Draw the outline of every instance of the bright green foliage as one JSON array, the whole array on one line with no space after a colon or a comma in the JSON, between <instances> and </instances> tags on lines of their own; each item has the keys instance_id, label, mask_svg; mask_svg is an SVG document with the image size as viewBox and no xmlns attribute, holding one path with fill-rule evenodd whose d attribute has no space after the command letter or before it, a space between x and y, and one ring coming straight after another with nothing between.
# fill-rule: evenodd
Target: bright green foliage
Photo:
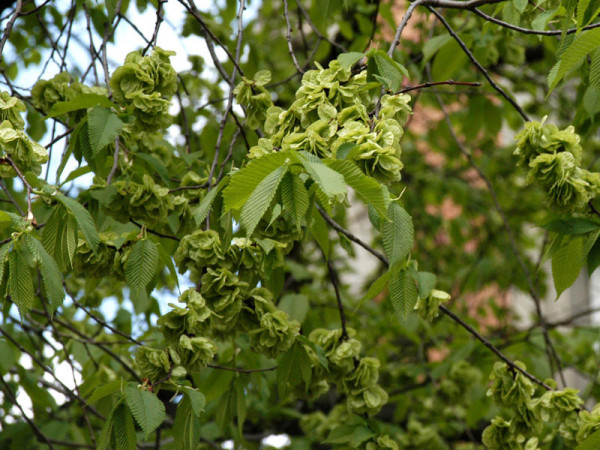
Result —
<instances>
[{"instance_id":1,"label":"bright green foliage","mask_svg":"<svg viewBox=\"0 0 600 450\"><path fill-rule=\"evenodd\" d=\"M450 450L596 448L600 426L597 349L597 326L568 315L546 318L536 312L546 313L546 272L539 267L549 256L558 297L580 276L585 262L589 273L600 265L599 176L600 52L598 45L598 2L549 0L536 6L524 0L479 3L478 8L435 6L449 27L418 2L393 49L389 45L402 17L398 2L314 0L237 2L76 1L69 7L63 2L14 2L0 12L3 90L0 94L0 289L3 310L0 327L0 448L64 447L199 449L220 447L232 440L235 448L263 449L270 434L287 434L292 449L333 448ZM555 388L562 367L580 373L588 386ZM506 303L518 289L533 297L531 318ZM170 26L181 41L168 42L178 53L161 49ZM155 21L154 34L144 37L139 21ZM115 46L129 53L123 62L112 52ZM18 409L28 396L32 408Z\"/></svg>"}]
</instances>

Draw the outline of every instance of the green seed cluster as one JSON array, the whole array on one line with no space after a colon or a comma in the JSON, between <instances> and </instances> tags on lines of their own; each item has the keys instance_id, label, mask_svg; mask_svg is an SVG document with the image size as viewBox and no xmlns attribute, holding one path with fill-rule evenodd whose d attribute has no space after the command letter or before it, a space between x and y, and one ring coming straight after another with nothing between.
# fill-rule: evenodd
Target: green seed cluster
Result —
<instances>
[{"instance_id":1,"label":"green seed cluster","mask_svg":"<svg viewBox=\"0 0 600 450\"><path fill-rule=\"evenodd\" d=\"M572 212L580 209L600 192L600 173L592 172L581 168L582 149L580 145L580 136L574 132L574 127L570 126L563 130L559 130L554 124L545 124L545 118L540 122L533 121L525 124L525 128L516 136L517 144L515 153L519 158L519 164L529 166L528 181L535 182L541 186L547 194L548 203L553 207L563 211Z\"/></svg>"}]
</instances>

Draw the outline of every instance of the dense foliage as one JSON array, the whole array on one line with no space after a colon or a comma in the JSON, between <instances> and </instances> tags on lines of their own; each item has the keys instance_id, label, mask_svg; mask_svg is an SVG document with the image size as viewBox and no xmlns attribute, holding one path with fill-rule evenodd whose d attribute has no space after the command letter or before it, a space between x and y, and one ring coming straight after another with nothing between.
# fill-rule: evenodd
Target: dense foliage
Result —
<instances>
[{"instance_id":1,"label":"dense foliage","mask_svg":"<svg viewBox=\"0 0 600 450\"><path fill-rule=\"evenodd\" d=\"M593 310L551 322L544 315L543 302L560 297L586 268L589 276L600 264L600 180L598 126L600 115L600 3L589 0L548 0L535 4L520 0L310 1L226 1L197 6L193 1L17 1L1 10L0 71L0 299L0 448L254 448L266 448L272 435L287 435L289 448L444 449L591 449L600 447L600 407L598 327L576 321ZM174 43L162 37L173 26L188 54L188 69L174 70ZM507 299L519 289L530 298L532 317L519 317ZM585 379L583 392L566 384L567 369ZM155 17L149 34L141 29L148 17ZM357 217L370 231L355 232ZM551 258L552 278L542 267Z\"/></svg>"}]
</instances>

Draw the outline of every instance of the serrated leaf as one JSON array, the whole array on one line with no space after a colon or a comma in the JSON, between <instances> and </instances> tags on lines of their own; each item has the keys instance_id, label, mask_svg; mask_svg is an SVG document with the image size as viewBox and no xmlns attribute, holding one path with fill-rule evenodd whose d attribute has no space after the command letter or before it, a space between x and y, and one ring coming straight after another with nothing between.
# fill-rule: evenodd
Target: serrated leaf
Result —
<instances>
[{"instance_id":1,"label":"serrated leaf","mask_svg":"<svg viewBox=\"0 0 600 450\"><path fill-rule=\"evenodd\" d=\"M109 109L100 107L94 107L88 114L88 133L93 159L103 149L115 140L119 135L124 125L117 115Z\"/></svg>"},{"instance_id":2,"label":"serrated leaf","mask_svg":"<svg viewBox=\"0 0 600 450\"><path fill-rule=\"evenodd\" d=\"M240 209L245 204L252 193L264 178L278 168L286 163L286 159L291 158L291 152L275 152L250 161L246 167L232 174L228 185L223 192L224 208L224 212Z\"/></svg>"},{"instance_id":3,"label":"serrated leaf","mask_svg":"<svg viewBox=\"0 0 600 450\"><path fill-rule=\"evenodd\" d=\"M310 360L303 345L296 341L291 348L279 358L277 373L277 385L279 394L281 398L284 398L287 393L291 389L303 381L306 381L306 375L304 370L297 370L307 363L310 367Z\"/></svg>"},{"instance_id":4,"label":"serrated leaf","mask_svg":"<svg viewBox=\"0 0 600 450\"><path fill-rule=\"evenodd\" d=\"M404 318L413 310L418 298L418 292L415 280L411 274L406 268L398 271L393 271L390 275L389 286L390 298L393 308Z\"/></svg>"},{"instance_id":5,"label":"serrated leaf","mask_svg":"<svg viewBox=\"0 0 600 450\"><path fill-rule=\"evenodd\" d=\"M591 434L578 445L575 450L597 450L600 446L600 429Z\"/></svg>"},{"instance_id":6,"label":"serrated leaf","mask_svg":"<svg viewBox=\"0 0 600 450\"><path fill-rule=\"evenodd\" d=\"M579 0L577 4L577 11L576 16L577 30L578 34L580 32L584 25L584 16L587 8L590 2L590 0Z\"/></svg>"},{"instance_id":7,"label":"serrated leaf","mask_svg":"<svg viewBox=\"0 0 600 450\"><path fill-rule=\"evenodd\" d=\"M376 279L373 283L371 283L368 290L361 300L361 303L366 300L374 298L384 290L387 285L390 278L390 272L388 271Z\"/></svg>"},{"instance_id":8,"label":"serrated leaf","mask_svg":"<svg viewBox=\"0 0 600 450\"><path fill-rule=\"evenodd\" d=\"M229 177L227 176L215 187L210 190L204 197L197 208L193 212L194 219L197 225L199 225L205 220L209 213L212 205L218 193L226 186L229 181Z\"/></svg>"},{"instance_id":9,"label":"serrated leaf","mask_svg":"<svg viewBox=\"0 0 600 450\"><path fill-rule=\"evenodd\" d=\"M19 252L17 248L14 248L9 254L9 268L8 291L12 300L17 306L19 310L21 318L31 309L34 299L34 293L33 280L29 266L23 255Z\"/></svg>"},{"instance_id":10,"label":"serrated leaf","mask_svg":"<svg viewBox=\"0 0 600 450\"><path fill-rule=\"evenodd\" d=\"M246 405L246 400L245 385L242 378L238 378L234 382L234 388L236 399L236 413L237 419L238 431L241 435L243 432L243 425L246 419L247 410Z\"/></svg>"},{"instance_id":11,"label":"serrated leaf","mask_svg":"<svg viewBox=\"0 0 600 450\"><path fill-rule=\"evenodd\" d=\"M281 184L281 194L284 210L288 212L293 222L299 230L309 207L309 197L303 181L297 176L295 176L288 172L283 178Z\"/></svg>"},{"instance_id":12,"label":"serrated leaf","mask_svg":"<svg viewBox=\"0 0 600 450\"><path fill-rule=\"evenodd\" d=\"M372 205L382 218L387 218L387 210L383 190L380 184L373 178L364 174L353 161L341 160L332 160L327 163L329 167L343 175L345 181L367 205Z\"/></svg>"},{"instance_id":13,"label":"serrated leaf","mask_svg":"<svg viewBox=\"0 0 600 450\"><path fill-rule=\"evenodd\" d=\"M47 252L40 241L34 238L30 235L26 235L25 241L29 249L37 260L39 264L47 296L51 306L51 312L55 312L58 307L62 305L65 295L62 282L62 275L55 261Z\"/></svg>"},{"instance_id":14,"label":"serrated leaf","mask_svg":"<svg viewBox=\"0 0 600 450\"><path fill-rule=\"evenodd\" d=\"M119 381L114 381L103 384L99 386L95 389L90 397L86 400L86 404L92 404L105 397L114 393L119 392L123 384L121 380L117 380Z\"/></svg>"},{"instance_id":15,"label":"serrated leaf","mask_svg":"<svg viewBox=\"0 0 600 450\"><path fill-rule=\"evenodd\" d=\"M100 434L98 437L96 444L96 450L104 450L108 448L111 443L111 439L114 423L114 414L117 409L123 404L124 399L120 398L115 404L109 413L105 420Z\"/></svg>"},{"instance_id":16,"label":"serrated leaf","mask_svg":"<svg viewBox=\"0 0 600 450\"><path fill-rule=\"evenodd\" d=\"M138 389L133 383L127 385L124 390L126 402L128 407L136 421L146 436L160 426L165 417L165 408L163 402L154 394L148 391Z\"/></svg>"},{"instance_id":17,"label":"serrated leaf","mask_svg":"<svg viewBox=\"0 0 600 450\"><path fill-rule=\"evenodd\" d=\"M63 253L63 248L64 234L67 228L66 211L61 207L56 207L48 219L43 229L42 238L42 243L44 247L57 263L61 271L67 271L69 260L68 255Z\"/></svg>"},{"instance_id":18,"label":"serrated leaf","mask_svg":"<svg viewBox=\"0 0 600 450\"><path fill-rule=\"evenodd\" d=\"M192 411L195 415L199 417L204 411L206 400L202 393L192 388L184 387L183 392L190 402L191 408L192 406Z\"/></svg>"},{"instance_id":19,"label":"serrated leaf","mask_svg":"<svg viewBox=\"0 0 600 450\"><path fill-rule=\"evenodd\" d=\"M275 194L280 183L288 168L287 163L273 171L269 174L258 184L256 188L248 198L241 211L241 223L245 228L247 237L251 235L268 208Z\"/></svg>"},{"instance_id":20,"label":"serrated leaf","mask_svg":"<svg viewBox=\"0 0 600 450\"><path fill-rule=\"evenodd\" d=\"M391 266L407 257L412 248L414 241L414 230L411 216L397 203L393 202L388 207L388 214L389 220L384 222L382 226L382 235L384 250L388 258Z\"/></svg>"},{"instance_id":21,"label":"serrated leaf","mask_svg":"<svg viewBox=\"0 0 600 450\"><path fill-rule=\"evenodd\" d=\"M10 249L11 243L9 242L10 243L6 243L0 247L0 285L2 285L4 279L7 257L9 249Z\"/></svg>"},{"instance_id":22,"label":"serrated leaf","mask_svg":"<svg viewBox=\"0 0 600 450\"><path fill-rule=\"evenodd\" d=\"M580 273L585 255L583 253L583 238L579 236L574 237L565 236L560 245L552 255L552 272L555 288L557 294L556 301L564 291L574 283Z\"/></svg>"},{"instance_id":23,"label":"serrated leaf","mask_svg":"<svg viewBox=\"0 0 600 450\"><path fill-rule=\"evenodd\" d=\"M512 2L517 11L521 14L524 12L527 6L528 2L528 0L512 0Z\"/></svg>"},{"instance_id":24,"label":"serrated leaf","mask_svg":"<svg viewBox=\"0 0 600 450\"><path fill-rule=\"evenodd\" d=\"M151 288L150 284L153 280L157 272L159 257L159 252L155 243L148 239L142 239L134 244L124 267L125 277L128 285L131 291L131 298L137 311L143 311L143 307L148 305L148 292Z\"/></svg>"},{"instance_id":25,"label":"serrated leaf","mask_svg":"<svg viewBox=\"0 0 600 450\"><path fill-rule=\"evenodd\" d=\"M594 88L596 91L600 91L600 48L592 53L590 66L589 79L590 87Z\"/></svg>"},{"instance_id":26,"label":"serrated leaf","mask_svg":"<svg viewBox=\"0 0 600 450\"><path fill-rule=\"evenodd\" d=\"M427 298L430 294L436 284L437 278L434 274L427 272L418 272L416 279L418 291L418 296L421 298Z\"/></svg>"},{"instance_id":27,"label":"serrated leaf","mask_svg":"<svg viewBox=\"0 0 600 450\"><path fill-rule=\"evenodd\" d=\"M545 229L549 231L569 235L579 235L588 233L594 231L600 230L600 223L589 219L572 217L574 218L554 220L542 226Z\"/></svg>"},{"instance_id":28,"label":"serrated leaf","mask_svg":"<svg viewBox=\"0 0 600 450\"><path fill-rule=\"evenodd\" d=\"M339 173L330 168L315 158L308 159L304 157L301 158L302 164L308 173L328 200L343 198L347 192L345 181L343 176Z\"/></svg>"},{"instance_id":29,"label":"serrated leaf","mask_svg":"<svg viewBox=\"0 0 600 450\"><path fill-rule=\"evenodd\" d=\"M369 58L367 68L367 81L372 81L376 80L382 83L386 89L396 92L400 90L404 76L408 77L409 75L405 68L400 64L394 60L382 50L372 50L367 55Z\"/></svg>"},{"instance_id":30,"label":"serrated leaf","mask_svg":"<svg viewBox=\"0 0 600 450\"><path fill-rule=\"evenodd\" d=\"M113 422L111 440L112 447L116 450L136 450L136 439L135 428L132 416L126 405L122 402L114 412L112 418Z\"/></svg>"},{"instance_id":31,"label":"serrated leaf","mask_svg":"<svg viewBox=\"0 0 600 450\"><path fill-rule=\"evenodd\" d=\"M164 184L169 187L172 185L169 175L168 171L164 164L155 157L149 154L144 153L140 152L135 152L135 158L139 159L145 162L148 166L152 168L156 174L160 177Z\"/></svg>"},{"instance_id":32,"label":"serrated leaf","mask_svg":"<svg viewBox=\"0 0 600 450\"><path fill-rule=\"evenodd\" d=\"M305 319L309 309L309 302L308 297L302 294L293 293L289 293L284 295L281 299L278 304L278 308L288 314L289 318L296 320L300 323L303 323L304 319Z\"/></svg>"},{"instance_id":33,"label":"serrated leaf","mask_svg":"<svg viewBox=\"0 0 600 450\"><path fill-rule=\"evenodd\" d=\"M360 52L349 52L347 53L343 53L338 55L337 59L341 66L347 69L349 69L361 59L366 55Z\"/></svg>"},{"instance_id":34,"label":"serrated leaf","mask_svg":"<svg viewBox=\"0 0 600 450\"><path fill-rule=\"evenodd\" d=\"M600 264L600 240L597 240L592 247L588 253L587 258L587 265L588 273L590 277Z\"/></svg>"},{"instance_id":35,"label":"serrated leaf","mask_svg":"<svg viewBox=\"0 0 600 450\"><path fill-rule=\"evenodd\" d=\"M57 193L54 197L72 214L79 228L82 232L86 241L94 253L97 253L100 240L95 224L89 212L76 200Z\"/></svg>"},{"instance_id":36,"label":"serrated leaf","mask_svg":"<svg viewBox=\"0 0 600 450\"><path fill-rule=\"evenodd\" d=\"M329 229L326 222L320 214L315 207L312 214L312 221L310 227L310 231L315 240L324 253L326 258L328 258L330 249Z\"/></svg>"},{"instance_id":37,"label":"serrated leaf","mask_svg":"<svg viewBox=\"0 0 600 450\"><path fill-rule=\"evenodd\" d=\"M176 415L173 425L173 435L175 440L176 448L179 450L195 450L197 449L200 436L200 423L198 418L194 411L189 397L184 396L177 407Z\"/></svg>"},{"instance_id":38,"label":"serrated leaf","mask_svg":"<svg viewBox=\"0 0 600 450\"><path fill-rule=\"evenodd\" d=\"M425 63L431 59L437 52L439 50L449 42L453 38L447 34L445 35L436 36L432 38L427 40L424 44L422 48L423 56L423 63Z\"/></svg>"},{"instance_id":39,"label":"serrated leaf","mask_svg":"<svg viewBox=\"0 0 600 450\"><path fill-rule=\"evenodd\" d=\"M51 108L47 117L50 118L59 116L63 114L83 109L91 108L97 106L101 106L107 108L118 107L104 95L92 93L81 93L76 96L74 100L59 102L55 103Z\"/></svg>"},{"instance_id":40,"label":"serrated leaf","mask_svg":"<svg viewBox=\"0 0 600 450\"><path fill-rule=\"evenodd\" d=\"M562 54L560 58L558 68L556 74L549 83L550 91L554 89L565 75L577 67L588 54L600 47L600 28L589 30L583 32L576 37L571 44Z\"/></svg>"}]
</instances>

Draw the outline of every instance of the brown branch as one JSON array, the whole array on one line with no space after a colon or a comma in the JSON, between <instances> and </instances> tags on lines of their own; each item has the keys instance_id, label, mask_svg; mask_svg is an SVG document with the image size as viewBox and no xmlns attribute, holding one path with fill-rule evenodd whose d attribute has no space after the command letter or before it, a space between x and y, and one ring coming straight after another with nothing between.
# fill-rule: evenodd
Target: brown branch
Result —
<instances>
[{"instance_id":1,"label":"brown branch","mask_svg":"<svg viewBox=\"0 0 600 450\"><path fill-rule=\"evenodd\" d=\"M524 111L513 98L509 96L507 92L498 85L491 77L488 72L479 62L461 39L445 19L438 11L431 7L427 7L438 19L442 23L449 33L459 45L465 54L478 69L494 89L504 98L509 102L525 121L530 121L530 119Z\"/></svg>"},{"instance_id":2,"label":"brown branch","mask_svg":"<svg viewBox=\"0 0 600 450\"><path fill-rule=\"evenodd\" d=\"M343 304L341 298L339 286L339 279L338 275L329 259L327 259L326 255L323 253L324 258L327 260L327 265L331 281L334 288L337 303L337 307L339 312L341 324L342 334L339 341L346 341L349 337L347 332L346 323L346 319Z\"/></svg>"},{"instance_id":3,"label":"brown branch","mask_svg":"<svg viewBox=\"0 0 600 450\"><path fill-rule=\"evenodd\" d=\"M393 95L402 94L414 90L432 87L442 85L456 85L469 86L474 87L481 86L481 83L477 82L459 82L451 80L436 82L429 82L418 85L412 86L408 86L404 88Z\"/></svg>"},{"instance_id":4,"label":"brown branch","mask_svg":"<svg viewBox=\"0 0 600 450\"><path fill-rule=\"evenodd\" d=\"M532 381L548 390L552 390L551 387L514 363L489 341L469 325L453 313L444 305L440 305L439 309L442 312L464 328L466 330L479 340L489 349L498 356L514 370L521 372L525 376ZM386 257L382 255L361 240L357 238L351 233L332 220L333 219L327 220L328 216L324 216L325 220L338 231L345 235L349 239L356 243L369 252L377 257L387 266L389 266L389 262ZM336 225L332 225L332 221Z\"/></svg>"},{"instance_id":5,"label":"brown branch","mask_svg":"<svg viewBox=\"0 0 600 450\"><path fill-rule=\"evenodd\" d=\"M523 34L547 36L559 36L564 32L561 30L534 30L521 27L505 22L487 14L476 8L471 9L477 15L490 22ZM584 27L580 30L583 31L600 27L600 23L595 23ZM566 34L572 34L577 32L578 28L572 28L565 31Z\"/></svg>"},{"instance_id":6,"label":"brown branch","mask_svg":"<svg viewBox=\"0 0 600 450\"><path fill-rule=\"evenodd\" d=\"M292 38L291 36L292 30L289 19L288 4L287 0L284 0L284 15L286 23L286 39L289 53L292 59L294 65L299 73L304 73L304 70L300 67L294 52L292 42Z\"/></svg>"},{"instance_id":7,"label":"brown branch","mask_svg":"<svg viewBox=\"0 0 600 450\"><path fill-rule=\"evenodd\" d=\"M48 445L51 450L55 448L52 443L48 438L33 421L29 418L20 404L17 400L8 383L4 379L0 374L0 380L4 388L2 389L8 398L9 402L12 402L20 411L22 416L39 440L44 441Z\"/></svg>"}]
</instances>

